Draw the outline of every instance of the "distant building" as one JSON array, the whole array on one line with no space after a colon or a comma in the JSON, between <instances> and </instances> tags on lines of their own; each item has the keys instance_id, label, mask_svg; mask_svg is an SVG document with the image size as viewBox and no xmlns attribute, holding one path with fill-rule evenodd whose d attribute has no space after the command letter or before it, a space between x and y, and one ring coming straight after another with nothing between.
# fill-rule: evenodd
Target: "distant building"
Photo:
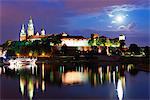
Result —
<instances>
[{"instance_id":1,"label":"distant building","mask_svg":"<svg viewBox=\"0 0 150 100\"><path fill-rule=\"evenodd\" d=\"M24 24L22 24L22 26L20 34L20 41L26 40L27 37L26 34L24 26Z\"/></svg>"},{"instance_id":2,"label":"distant building","mask_svg":"<svg viewBox=\"0 0 150 100\"><path fill-rule=\"evenodd\" d=\"M34 27L33 22L31 16L29 20L27 32L28 36L33 36L34 34Z\"/></svg>"},{"instance_id":3,"label":"distant building","mask_svg":"<svg viewBox=\"0 0 150 100\"><path fill-rule=\"evenodd\" d=\"M125 41L125 35L122 34L119 36L119 40L121 40Z\"/></svg>"},{"instance_id":4,"label":"distant building","mask_svg":"<svg viewBox=\"0 0 150 100\"><path fill-rule=\"evenodd\" d=\"M64 45L64 44L68 46L74 46L72 47L77 46L75 47L82 46L89 46L88 43L88 38L84 38L83 36L66 36L62 35L61 42L62 40L62 45Z\"/></svg>"},{"instance_id":5,"label":"distant building","mask_svg":"<svg viewBox=\"0 0 150 100\"><path fill-rule=\"evenodd\" d=\"M91 34L91 38L95 39L99 37L99 34L95 33L93 34Z\"/></svg>"},{"instance_id":6,"label":"distant building","mask_svg":"<svg viewBox=\"0 0 150 100\"><path fill-rule=\"evenodd\" d=\"M115 38L115 39L108 38L104 36L100 36L98 35L100 34L96 33L91 34L91 38L86 38L82 36L71 36L64 32L60 34L61 36L61 41L62 41L60 45L61 46L65 44L66 46L75 47L85 47L81 49L86 50L90 50L90 46L88 42L89 42L90 39L93 39L94 41L93 45L96 46L97 46L96 39L100 38L101 39L106 40L106 41L105 45L103 42L102 45L98 45L101 46L114 47L118 47L120 46L119 41L125 41L125 37L124 35L120 35L119 38ZM20 35L20 39L18 40L23 41L29 41L42 40L40 39L45 38L50 36L53 34L47 34L46 36L46 32L43 27L41 30L41 32L35 32L34 27L33 21L31 17L30 18L28 23L27 32L26 32L24 24L23 23L21 28ZM52 45L51 42L50 45ZM55 33L54 35L56 35Z\"/></svg>"},{"instance_id":7,"label":"distant building","mask_svg":"<svg viewBox=\"0 0 150 100\"><path fill-rule=\"evenodd\" d=\"M39 32L34 33L35 29L34 31L34 26L31 16L28 23L27 33L26 35L26 31L23 23L22 26L20 33L20 39L18 40L23 41L25 40L30 41L41 40L41 39L46 37L46 33L44 29L42 27L40 34L39 33Z\"/></svg>"}]
</instances>

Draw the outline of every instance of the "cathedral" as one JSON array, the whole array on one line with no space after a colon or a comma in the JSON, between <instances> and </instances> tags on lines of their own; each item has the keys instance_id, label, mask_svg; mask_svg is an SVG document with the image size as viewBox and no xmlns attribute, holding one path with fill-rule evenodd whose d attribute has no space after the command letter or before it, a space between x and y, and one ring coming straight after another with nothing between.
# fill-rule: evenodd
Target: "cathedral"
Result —
<instances>
[{"instance_id":1,"label":"cathedral","mask_svg":"<svg viewBox=\"0 0 150 100\"><path fill-rule=\"evenodd\" d=\"M32 41L37 40L42 40L40 39L45 37L45 30L43 29L42 28L40 34L39 32L35 33L34 26L31 16L28 23L27 34L26 32L24 24L22 24L22 27L20 33L20 39L18 40L23 41L27 41L28 40Z\"/></svg>"},{"instance_id":2,"label":"cathedral","mask_svg":"<svg viewBox=\"0 0 150 100\"><path fill-rule=\"evenodd\" d=\"M26 32L24 24L23 24L20 32L20 36L19 40L22 41L30 41L41 40L41 39L49 36L52 34L47 34L46 36L46 33L44 29L43 30L42 28L40 33L38 32L35 33L34 26L31 16L28 23L27 34ZM67 34L63 32L61 35L62 35L61 39L62 43L59 45L63 45L66 44L68 46L88 46L88 40L90 39L86 38L82 37L84 36L70 36Z\"/></svg>"},{"instance_id":3,"label":"cathedral","mask_svg":"<svg viewBox=\"0 0 150 100\"><path fill-rule=\"evenodd\" d=\"M66 45L72 47L90 47L89 43L88 43L91 38L95 39L98 38L103 38L107 41L118 39L116 40L120 41L125 41L125 37L124 35L120 35L119 38L115 38L115 39L108 38L104 36L99 36L99 34L91 34L91 37L90 38L86 38L82 36L71 36L66 33L63 32L61 35L61 42L62 40L61 44L58 44L61 46L65 44ZM32 41L32 42L36 40L42 40L40 39L53 35L51 34L47 34L46 36L46 33L44 29L41 29L41 30L40 34L39 32L35 32L34 27L34 26L31 16L28 23L27 31L26 32L25 27L23 23L20 33L20 37L19 40L22 41ZM111 44L111 47L118 47L121 45L119 44ZM106 43L105 42L106 46L110 46L110 44ZM94 43L95 47L96 45L96 40Z\"/></svg>"}]
</instances>

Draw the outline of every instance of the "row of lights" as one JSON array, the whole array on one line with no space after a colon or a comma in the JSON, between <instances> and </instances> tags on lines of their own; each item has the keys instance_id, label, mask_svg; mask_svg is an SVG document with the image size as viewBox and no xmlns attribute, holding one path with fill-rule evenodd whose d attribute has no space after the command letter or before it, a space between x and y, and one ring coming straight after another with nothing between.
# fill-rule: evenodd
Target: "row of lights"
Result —
<instances>
[{"instance_id":1,"label":"row of lights","mask_svg":"<svg viewBox=\"0 0 150 100\"><path fill-rule=\"evenodd\" d=\"M30 57L34 55L33 54L32 52L28 52L30 53L28 54ZM45 52L42 52L41 56L45 56ZM20 53L16 53L16 56L19 57L20 55Z\"/></svg>"}]
</instances>

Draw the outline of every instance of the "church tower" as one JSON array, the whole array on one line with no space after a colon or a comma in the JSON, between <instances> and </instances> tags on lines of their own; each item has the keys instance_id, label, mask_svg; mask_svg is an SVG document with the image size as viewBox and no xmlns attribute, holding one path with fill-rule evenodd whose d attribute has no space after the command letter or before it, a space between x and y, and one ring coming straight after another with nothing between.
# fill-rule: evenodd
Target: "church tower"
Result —
<instances>
[{"instance_id":1,"label":"church tower","mask_svg":"<svg viewBox=\"0 0 150 100\"><path fill-rule=\"evenodd\" d=\"M45 31L43 27L41 30L41 35L45 36Z\"/></svg>"},{"instance_id":2,"label":"church tower","mask_svg":"<svg viewBox=\"0 0 150 100\"><path fill-rule=\"evenodd\" d=\"M26 40L26 35L24 25L23 23L22 26L20 34L20 41Z\"/></svg>"},{"instance_id":3,"label":"church tower","mask_svg":"<svg viewBox=\"0 0 150 100\"><path fill-rule=\"evenodd\" d=\"M34 28L32 19L31 16L29 20L27 32L28 36L30 36L34 35Z\"/></svg>"}]
</instances>

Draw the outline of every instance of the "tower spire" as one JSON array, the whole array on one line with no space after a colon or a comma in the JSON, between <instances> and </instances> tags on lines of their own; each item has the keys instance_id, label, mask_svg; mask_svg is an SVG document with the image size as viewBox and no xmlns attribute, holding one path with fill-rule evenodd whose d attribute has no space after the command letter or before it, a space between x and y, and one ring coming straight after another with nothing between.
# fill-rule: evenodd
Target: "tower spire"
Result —
<instances>
[{"instance_id":1,"label":"tower spire","mask_svg":"<svg viewBox=\"0 0 150 100\"><path fill-rule=\"evenodd\" d=\"M30 16L30 19L32 19L32 16Z\"/></svg>"},{"instance_id":2,"label":"tower spire","mask_svg":"<svg viewBox=\"0 0 150 100\"><path fill-rule=\"evenodd\" d=\"M30 16L28 24L28 31L27 29L28 36L30 36L34 35L34 27L32 19L32 17Z\"/></svg>"},{"instance_id":3,"label":"tower spire","mask_svg":"<svg viewBox=\"0 0 150 100\"><path fill-rule=\"evenodd\" d=\"M45 35L45 31L43 27L41 30L41 35Z\"/></svg>"},{"instance_id":4,"label":"tower spire","mask_svg":"<svg viewBox=\"0 0 150 100\"><path fill-rule=\"evenodd\" d=\"M24 24L22 24L22 27L20 33L20 41L25 40L26 40L26 34Z\"/></svg>"},{"instance_id":5,"label":"tower spire","mask_svg":"<svg viewBox=\"0 0 150 100\"><path fill-rule=\"evenodd\" d=\"M20 34L22 36L26 35L24 25L23 23L22 26Z\"/></svg>"}]
</instances>

